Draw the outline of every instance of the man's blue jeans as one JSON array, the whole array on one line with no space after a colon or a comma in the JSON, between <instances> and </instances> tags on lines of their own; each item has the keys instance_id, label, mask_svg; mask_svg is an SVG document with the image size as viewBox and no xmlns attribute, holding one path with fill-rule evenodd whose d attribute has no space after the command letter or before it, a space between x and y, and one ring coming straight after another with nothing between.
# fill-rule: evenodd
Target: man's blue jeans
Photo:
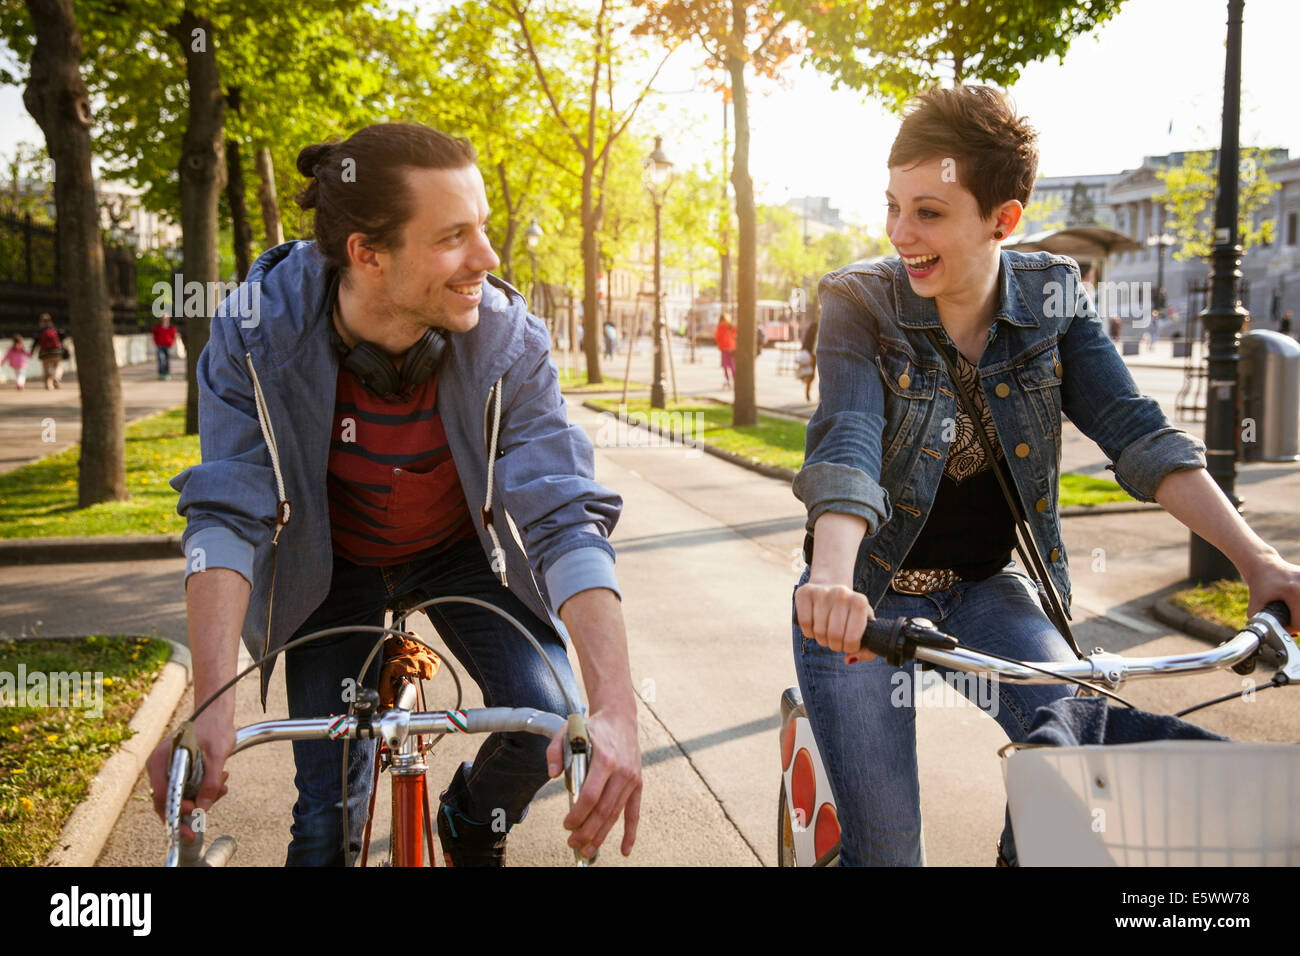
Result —
<instances>
[{"instance_id":1,"label":"man's blue jeans","mask_svg":"<svg viewBox=\"0 0 1300 956\"><path fill-rule=\"evenodd\" d=\"M421 555L405 563L386 567L360 566L335 556L330 593L294 637L330 627L352 625L383 625L386 607L408 606L437 597L456 595L487 600L518 619L542 645L574 700L580 697L565 647L549 622L541 621L493 575L477 538L469 538L437 553ZM486 706L532 707L562 714L568 713L564 696L536 651L510 623L489 610L463 603L447 603L426 609L441 638L481 689ZM488 823L500 819L499 809L510 826L522 819L534 794L548 780L545 753L549 740L534 734L489 734L472 762L459 766L442 802L473 822ZM286 865L343 865L341 793L343 743L339 741L294 742L297 795ZM290 717L313 717L345 713L344 680L356 681L362 662L380 635L364 632L324 638L286 652L285 670ZM371 787L376 741L351 741L348 772L350 842L354 857L359 854ZM376 655L362 686L376 687L380 655ZM429 703L434 707L451 707L451 699Z\"/></svg>"},{"instance_id":2,"label":"man's blue jeans","mask_svg":"<svg viewBox=\"0 0 1300 956\"><path fill-rule=\"evenodd\" d=\"M170 349L162 346L156 346L156 352L158 371L159 376L169 375Z\"/></svg>"},{"instance_id":3,"label":"man's blue jeans","mask_svg":"<svg viewBox=\"0 0 1300 956\"><path fill-rule=\"evenodd\" d=\"M841 828L840 865L924 865L913 695L920 692L914 662L895 669L879 657L846 666L844 657L803 636L792 607L794 655L799 684L820 754L831 784ZM1075 660L1074 654L1041 609L1033 582L1019 570L1006 569L980 582L960 582L951 589L924 596L905 595L889 590L873 610L877 618L927 617L966 646L1028 661ZM993 716L1012 740L1025 740L1037 708L1074 692L1061 684L1022 685L966 675L936 667L937 674ZM1009 821L1003 833L1004 849L1015 860ZM806 568L798 585L806 583L810 572Z\"/></svg>"}]
</instances>

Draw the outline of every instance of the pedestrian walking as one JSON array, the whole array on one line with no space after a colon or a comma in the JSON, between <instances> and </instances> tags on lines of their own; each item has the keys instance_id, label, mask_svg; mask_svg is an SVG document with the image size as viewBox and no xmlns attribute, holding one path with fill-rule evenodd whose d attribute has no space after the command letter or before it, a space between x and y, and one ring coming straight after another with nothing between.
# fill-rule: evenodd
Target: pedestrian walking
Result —
<instances>
[{"instance_id":1,"label":"pedestrian walking","mask_svg":"<svg viewBox=\"0 0 1300 956\"><path fill-rule=\"evenodd\" d=\"M1293 321L1292 310L1286 310L1282 315L1279 324L1279 331L1283 334L1288 335L1292 335Z\"/></svg>"},{"instance_id":2,"label":"pedestrian walking","mask_svg":"<svg viewBox=\"0 0 1300 956\"><path fill-rule=\"evenodd\" d=\"M177 335L177 329L171 325L171 316L165 312L160 318L159 323L154 326L152 332L153 340L156 348L158 380L170 380L170 362L171 350L175 346Z\"/></svg>"},{"instance_id":3,"label":"pedestrian walking","mask_svg":"<svg viewBox=\"0 0 1300 956\"><path fill-rule=\"evenodd\" d=\"M1300 615L1300 566L1286 561L1247 526L1206 471L1205 444L1170 425L1155 400L1141 395L1083 291L1070 309L1050 309L1048 289L1079 288L1078 265L1062 255L1005 251L1000 244L1018 225L1035 180L1037 151L1035 131L993 87L932 88L911 103L888 158L887 232L899 258L844 267L820 280L822 399L808 426L805 463L791 486L807 509L806 566L792 601L792 649L804 702L835 800L841 831L840 865L918 865L923 863L914 699L918 671L911 664L897 669L859 646L866 624L874 618L928 617L967 647L1031 661L1075 660L1064 635L1072 586L1059 513L1062 414L1103 448L1123 488L1140 501L1157 501L1188 528L1231 557L1249 588L1251 614L1275 598ZM991 714L1012 740L1024 740L1038 708L1073 692L1063 686L1004 683L991 693ZM1046 587L1061 599L1041 601L1035 581L1010 561L1020 520L1030 547L1041 544ZM998 857L1014 864L1015 851L1008 819ZM973 701L989 690L984 681L968 689Z\"/></svg>"},{"instance_id":4,"label":"pedestrian walking","mask_svg":"<svg viewBox=\"0 0 1300 956\"><path fill-rule=\"evenodd\" d=\"M801 343L801 350L797 358L797 374L804 381L806 401L811 401L811 389L816 373L816 345L819 326L818 321L813 320L805 331Z\"/></svg>"},{"instance_id":5,"label":"pedestrian walking","mask_svg":"<svg viewBox=\"0 0 1300 956\"><path fill-rule=\"evenodd\" d=\"M617 330L612 320L607 318L604 323L605 358L613 360L618 338Z\"/></svg>"},{"instance_id":6,"label":"pedestrian walking","mask_svg":"<svg viewBox=\"0 0 1300 956\"><path fill-rule=\"evenodd\" d=\"M43 368L45 386L47 390L61 387L62 369L62 362L66 354L66 350L54 325L50 314L44 312L40 317L39 329L36 338L36 345Z\"/></svg>"},{"instance_id":7,"label":"pedestrian walking","mask_svg":"<svg viewBox=\"0 0 1300 956\"><path fill-rule=\"evenodd\" d=\"M32 354L26 347L22 335L15 335L10 347L4 355L3 360L15 373L17 390L25 390L26 371L27 366Z\"/></svg>"},{"instance_id":8,"label":"pedestrian walking","mask_svg":"<svg viewBox=\"0 0 1300 956\"><path fill-rule=\"evenodd\" d=\"M724 374L724 389L732 389L733 385L735 370L734 356L736 347L736 330L728 314L724 312L721 315L714 334L715 340L720 353L722 367Z\"/></svg>"}]
</instances>

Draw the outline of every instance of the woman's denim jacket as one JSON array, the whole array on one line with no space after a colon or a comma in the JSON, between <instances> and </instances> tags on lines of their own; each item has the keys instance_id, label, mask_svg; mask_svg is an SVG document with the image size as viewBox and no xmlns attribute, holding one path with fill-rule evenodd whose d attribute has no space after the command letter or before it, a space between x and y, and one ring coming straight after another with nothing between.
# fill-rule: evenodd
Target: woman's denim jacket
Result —
<instances>
[{"instance_id":1,"label":"woman's denim jacket","mask_svg":"<svg viewBox=\"0 0 1300 956\"><path fill-rule=\"evenodd\" d=\"M854 587L876 605L924 527L942 476L958 404L949 375L925 330L934 328L949 346L933 299L917 297L898 258L871 264L854 263L824 277L820 283L821 322L817 359L823 379L820 404L807 428L805 462L792 487L808 510L805 558L811 564L815 521L826 511L866 518L867 531L855 561ZM999 304L979 366L980 383L1031 531L1057 590L1068 608L1071 590L1059 515L1062 411L1107 454L1119 485L1140 501L1150 502L1163 477L1173 471L1205 466L1204 443L1169 424L1155 400L1141 395L1099 320L1073 259L1046 253L1001 252Z\"/></svg>"}]
</instances>

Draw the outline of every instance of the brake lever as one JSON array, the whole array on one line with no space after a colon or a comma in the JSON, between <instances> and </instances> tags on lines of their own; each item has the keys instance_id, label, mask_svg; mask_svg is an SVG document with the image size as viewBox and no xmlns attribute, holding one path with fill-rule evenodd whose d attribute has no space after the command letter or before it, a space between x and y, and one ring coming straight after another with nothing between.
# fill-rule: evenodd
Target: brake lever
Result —
<instances>
[{"instance_id":1,"label":"brake lever","mask_svg":"<svg viewBox=\"0 0 1300 956\"><path fill-rule=\"evenodd\" d=\"M575 805L585 781L592 754L592 746L584 716L578 712L569 716L564 745L564 759L566 786L569 792L570 810ZM589 859L583 858L580 847L573 850L575 861L578 866L585 867L595 863L599 854L599 850Z\"/></svg>"},{"instance_id":2,"label":"brake lever","mask_svg":"<svg viewBox=\"0 0 1300 956\"><path fill-rule=\"evenodd\" d=\"M184 844L181 838L181 826L192 824L193 814L181 815L181 807L184 800L196 800L203 777L203 761L192 721L186 721L173 737L169 770L166 809L168 848L165 867L194 866L202 854L203 831L195 831L195 840L190 844Z\"/></svg>"}]
</instances>

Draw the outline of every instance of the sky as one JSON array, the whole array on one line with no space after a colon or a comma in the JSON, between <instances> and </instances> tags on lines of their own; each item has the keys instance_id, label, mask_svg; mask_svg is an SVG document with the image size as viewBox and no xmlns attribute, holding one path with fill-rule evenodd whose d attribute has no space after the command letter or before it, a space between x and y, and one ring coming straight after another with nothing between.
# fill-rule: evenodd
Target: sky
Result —
<instances>
[{"instance_id":1,"label":"sky","mask_svg":"<svg viewBox=\"0 0 1300 956\"><path fill-rule=\"evenodd\" d=\"M1029 66L1010 91L1018 109L1039 130L1040 176L1114 173L1139 166L1144 156L1219 145L1223 90L1227 0L1128 0L1117 16L1094 33L1075 40L1062 63L1054 59ZM811 69L792 67L781 84L755 81L751 89L751 170L761 203L779 203L796 196L827 195L848 220L876 228L882 227L887 156L899 119L853 90L832 91L829 80ZM1296 105L1296 38L1300 33L1300 3L1295 0L1248 0L1244 12L1241 143L1285 148L1300 157L1300 110ZM699 56L684 48L671 58L636 123L644 134L662 133L665 150L674 161L687 166L721 158L722 109L719 94L700 90ZM16 141L41 142L41 133L22 106L20 89L0 87L0 152L10 154Z\"/></svg>"}]
</instances>

